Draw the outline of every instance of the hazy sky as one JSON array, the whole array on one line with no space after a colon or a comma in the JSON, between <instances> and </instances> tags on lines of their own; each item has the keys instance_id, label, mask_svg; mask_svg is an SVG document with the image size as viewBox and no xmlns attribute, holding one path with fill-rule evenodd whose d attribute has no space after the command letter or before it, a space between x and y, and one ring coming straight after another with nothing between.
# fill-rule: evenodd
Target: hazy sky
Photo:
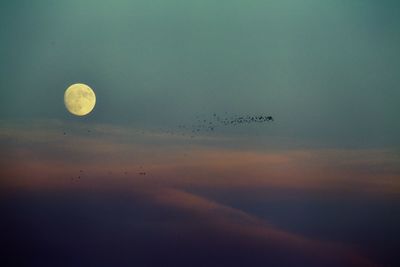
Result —
<instances>
[{"instance_id":1,"label":"hazy sky","mask_svg":"<svg viewBox=\"0 0 400 267\"><path fill-rule=\"evenodd\" d=\"M98 93L96 110L84 121L143 127L173 126L192 120L198 114L208 115L214 112L233 114L270 114L276 118L275 126L263 128L264 134L305 140L311 145L316 143L328 146L383 147L399 146L400 126L398 122L400 92L399 88L400 50L400 21L398 1L323 1L317 0L247 1L72 1L3 1L0 5L0 59L0 117L4 119L25 118L49 118L63 120L74 120L63 107L63 92L71 83L80 82L89 84Z\"/></svg>"},{"instance_id":2,"label":"hazy sky","mask_svg":"<svg viewBox=\"0 0 400 267\"><path fill-rule=\"evenodd\" d=\"M292 267L309 266L400 266L398 254L400 215L400 2L379 0L214 0L182 1L162 0L121 1L101 0L8 1L0 0L0 211L3 247L11 266L272 266ZM97 106L87 117L75 117L64 108L63 98L66 87L78 82L90 85L97 94ZM222 117L253 115L274 116L274 122L218 127L214 131L186 134L178 125L194 125L199 118L211 119L215 113Z\"/></svg>"}]
</instances>

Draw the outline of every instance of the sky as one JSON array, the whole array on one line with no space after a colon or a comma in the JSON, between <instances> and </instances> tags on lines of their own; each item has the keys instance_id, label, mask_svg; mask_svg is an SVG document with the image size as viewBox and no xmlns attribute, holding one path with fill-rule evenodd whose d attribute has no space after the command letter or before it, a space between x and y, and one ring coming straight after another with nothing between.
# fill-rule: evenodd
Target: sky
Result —
<instances>
[{"instance_id":1,"label":"sky","mask_svg":"<svg viewBox=\"0 0 400 267\"><path fill-rule=\"evenodd\" d=\"M24 266L373 266L396 266L400 262L396 254L400 237L396 228L400 222L400 130L399 117L400 81L400 5L398 1L346 0L324 1L315 0L187 1L94 1L30 1L21 0L0 2L0 207L5 250L10 257L4 260ZM95 90L97 103L94 109L88 116L78 117L69 113L63 103L64 90L73 83L85 83ZM207 123L217 117L262 116L273 116L274 121L234 125L219 125L212 131L191 131L203 120Z\"/></svg>"}]
</instances>

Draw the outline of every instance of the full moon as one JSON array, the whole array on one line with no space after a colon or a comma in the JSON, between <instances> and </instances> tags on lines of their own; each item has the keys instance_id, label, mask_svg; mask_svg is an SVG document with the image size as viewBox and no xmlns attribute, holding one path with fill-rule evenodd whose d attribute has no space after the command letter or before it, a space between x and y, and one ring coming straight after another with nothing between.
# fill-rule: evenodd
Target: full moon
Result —
<instances>
[{"instance_id":1,"label":"full moon","mask_svg":"<svg viewBox=\"0 0 400 267\"><path fill-rule=\"evenodd\" d=\"M89 114L93 109L96 103L96 97L94 92L88 85L77 83L72 85L67 88L64 94L64 102L65 106L69 112L75 115L79 116L83 116Z\"/></svg>"}]
</instances>

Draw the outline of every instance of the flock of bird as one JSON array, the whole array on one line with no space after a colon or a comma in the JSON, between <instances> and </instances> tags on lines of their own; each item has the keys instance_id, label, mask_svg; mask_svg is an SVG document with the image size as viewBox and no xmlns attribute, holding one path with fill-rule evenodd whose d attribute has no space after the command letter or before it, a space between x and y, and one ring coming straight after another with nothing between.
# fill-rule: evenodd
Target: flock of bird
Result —
<instances>
[{"instance_id":1,"label":"flock of bird","mask_svg":"<svg viewBox=\"0 0 400 267\"><path fill-rule=\"evenodd\" d=\"M174 130L164 130L164 133L171 134L179 133L180 135L184 136L189 133L190 137L193 138L198 134L202 132L210 132L215 131L218 127L234 126L238 126L247 124L271 122L275 120L272 116L262 115L245 115L239 116L237 115L229 116L225 112L225 116L221 116L214 113L211 117L207 118L196 116L195 124L182 124L178 125L178 131ZM71 178L71 181L79 182L83 176L83 170L79 170L79 175ZM142 165L137 173L137 174L143 176L147 174L142 168ZM126 175L129 173L125 170L124 174ZM63 134L65 136L68 134L64 131ZM86 131L89 133L92 131L88 130ZM109 171L108 173L110 174L113 172Z\"/></svg>"},{"instance_id":2,"label":"flock of bird","mask_svg":"<svg viewBox=\"0 0 400 267\"><path fill-rule=\"evenodd\" d=\"M212 116L206 117L196 116L192 123L186 124L181 124L176 127L172 129L165 129L159 128L153 132L162 132L166 134L176 135L175 134L184 136L189 135L192 139L198 134L206 132L212 132L217 130L218 128L230 126L239 126L247 124L272 122L275 119L271 116L263 115L235 115L229 116L226 112L223 117L213 112ZM141 133L146 133L142 129ZM64 136L68 133L63 132ZM90 133L91 129L86 132Z\"/></svg>"},{"instance_id":3,"label":"flock of bird","mask_svg":"<svg viewBox=\"0 0 400 267\"><path fill-rule=\"evenodd\" d=\"M76 182L80 181L82 176L83 176L83 170L80 170L79 173L79 175L75 177L71 177L71 182Z\"/></svg>"},{"instance_id":4,"label":"flock of bird","mask_svg":"<svg viewBox=\"0 0 400 267\"><path fill-rule=\"evenodd\" d=\"M72 182L77 182L81 181L81 177L82 179L85 175L83 170L80 170L78 175L71 177L70 180ZM138 175L143 176L147 175L147 172L143 170L143 169L142 165L139 169L139 171L137 173ZM128 171L123 171L124 175L128 175L129 174ZM111 171L106 172L110 175L111 175L114 173Z\"/></svg>"},{"instance_id":5,"label":"flock of bird","mask_svg":"<svg viewBox=\"0 0 400 267\"><path fill-rule=\"evenodd\" d=\"M271 122L274 121L273 116L261 115L249 115L241 116L237 115L229 116L226 113L225 116L221 116L214 113L211 118L207 118L196 116L195 124L182 124L178 125L178 129L183 130L189 130L191 133L191 137L194 137L196 133L205 132L210 132L214 131L218 128L229 126L238 126L246 124Z\"/></svg>"}]
</instances>

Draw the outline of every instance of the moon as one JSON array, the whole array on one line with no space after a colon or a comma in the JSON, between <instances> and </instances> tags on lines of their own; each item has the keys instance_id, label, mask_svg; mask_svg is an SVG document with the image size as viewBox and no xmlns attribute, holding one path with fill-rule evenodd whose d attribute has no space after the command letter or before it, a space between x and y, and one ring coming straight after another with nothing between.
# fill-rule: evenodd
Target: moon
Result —
<instances>
[{"instance_id":1,"label":"moon","mask_svg":"<svg viewBox=\"0 0 400 267\"><path fill-rule=\"evenodd\" d=\"M77 83L72 85L67 88L64 94L64 103L67 110L71 113L77 116L83 116L88 114L92 111L95 106L96 102L96 96L94 92L87 84Z\"/></svg>"}]
</instances>

